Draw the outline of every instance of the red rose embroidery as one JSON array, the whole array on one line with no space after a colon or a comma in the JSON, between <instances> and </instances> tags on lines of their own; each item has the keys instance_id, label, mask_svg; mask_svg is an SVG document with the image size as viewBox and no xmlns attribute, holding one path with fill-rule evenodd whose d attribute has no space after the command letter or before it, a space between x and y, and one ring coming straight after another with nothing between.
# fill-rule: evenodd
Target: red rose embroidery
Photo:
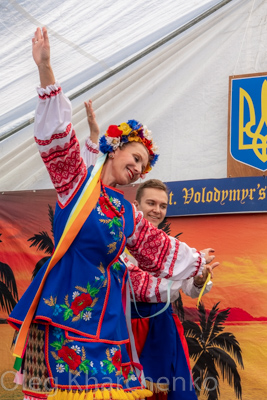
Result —
<instances>
[{"instance_id":1,"label":"red rose embroidery","mask_svg":"<svg viewBox=\"0 0 267 400\"><path fill-rule=\"evenodd\" d=\"M64 360L72 370L76 370L77 368L81 363L81 356L77 354L74 350L66 346L63 346L58 352L58 356Z\"/></svg>"},{"instance_id":2,"label":"red rose embroidery","mask_svg":"<svg viewBox=\"0 0 267 400\"><path fill-rule=\"evenodd\" d=\"M119 128L115 125L110 125L108 128L107 133L109 137L120 137L122 134L123 133L122 130L118 129Z\"/></svg>"},{"instance_id":3,"label":"red rose embroidery","mask_svg":"<svg viewBox=\"0 0 267 400\"><path fill-rule=\"evenodd\" d=\"M108 218L113 219L116 215L114 211L106 204L106 201L104 197L100 197L99 200L99 204L102 211Z\"/></svg>"},{"instance_id":4,"label":"red rose embroidery","mask_svg":"<svg viewBox=\"0 0 267 400\"><path fill-rule=\"evenodd\" d=\"M127 379L130 371L131 369L130 365L122 367L122 372L124 379Z\"/></svg>"},{"instance_id":5,"label":"red rose embroidery","mask_svg":"<svg viewBox=\"0 0 267 400\"><path fill-rule=\"evenodd\" d=\"M82 294L76 297L72 303L70 308L72 309L74 314L77 315L84 309L92 304L92 299L90 295L85 293L82 293Z\"/></svg>"},{"instance_id":6,"label":"red rose embroidery","mask_svg":"<svg viewBox=\"0 0 267 400\"><path fill-rule=\"evenodd\" d=\"M121 350L117 350L112 358L112 362L114 366L115 366L117 370L120 370L121 366Z\"/></svg>"}]
</instances>

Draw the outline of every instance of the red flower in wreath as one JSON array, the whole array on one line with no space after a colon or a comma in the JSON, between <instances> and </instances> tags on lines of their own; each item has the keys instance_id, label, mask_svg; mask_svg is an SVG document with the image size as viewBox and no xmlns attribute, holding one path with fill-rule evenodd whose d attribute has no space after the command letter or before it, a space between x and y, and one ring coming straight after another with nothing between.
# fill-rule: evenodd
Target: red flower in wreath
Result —
<instances>
[{"instance_id":1,"label":"red flower in wreath","mask_svg":"<svg viewBox=\"0 0 267 400\"><path fill-rule=\"evenodd\" d=\"M91 305L92 301L92 299L90 295L85 293L82 293L82 294L76 297L72 303L70 308L72 309L74 314L77 315L83 310L87 307Z\"/></svg>"},{"instance_id":2,"label":"red flower in wreath","mask_svg":"<svg viewBox=\"0 0 267 400\"><path fill-rule=\"evenodd\" d=\"M114 211L108 206L104 197L103 196L99 198L99 204L102 211L108 218L113 219L116 215Z\"/></svg>"},{"instance_id":3,"label":"red flower in wreath","mask_svg":"<svg viewBox=\"0 0 267 400\"><path fill-rule=\"evenodd\" d=\"M58 356L63 359L63 361L67 363L71 370L76 370L81 363L81 356L77 354L74 350L66 346L63 346L58 352Z\"/></svg>"},{"instance_id":4,"label":"red flower in wreath","mask_svg":"<svg viewBox=\"0 0 267 400\"><path fill-rule=\"evenodd\" d=\"M145 145L149 152L149 154L153 154L152 155L154 154L152 150L153 145L151 140L146 139L148 138L143 138L142 140L144 145Z\"/></svg>"},{"instance_id":5,"label":"red flower in wreath","mask_svg":"<svg viewBox=\"0 0 267 400\"><path fill-rule=\"evenodd\" d=\"M127 366L123 366L122 368L122 372L124 379L127 379L130 371L131 370L131 366L129 365Z\"/></svg>"},{"instance_id":6,"label":"red flower in wreath","mask_svg":"<svg viewBox=\"0 0 267 400\"><path fill-rule=\"evenodd\" d=\"M114 366L115 366L117 370L120 370L121 366L121 350L117 350L112 358L112 362Z\"/></svg>"},{"instance_id":7,"label":"red flower in wreath","mask_svg":"<svg viewBox=\"0 0 267 400\"><path fill-rule=\"evenodd\" d=\"M112 137L120 137L122 134L123 133L122 130L118 129L118 126L116 125L110 125L107 130L106 133L107 131L107 136Z\"/></svg>"}]
</instances>

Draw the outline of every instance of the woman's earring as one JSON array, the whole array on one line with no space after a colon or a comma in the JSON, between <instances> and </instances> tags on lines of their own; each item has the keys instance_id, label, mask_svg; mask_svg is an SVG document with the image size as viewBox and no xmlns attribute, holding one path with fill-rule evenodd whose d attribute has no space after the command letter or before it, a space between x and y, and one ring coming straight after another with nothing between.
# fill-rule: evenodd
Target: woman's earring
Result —
<instances>
[{"instance_id":1,"label":"woman's earring","mask_svg":"<svg viewBox=\"0 0 267 400\"><path fill-rule=\"evenodd\" d=\"M110 153L109 154L109 158L113 159L114 158L114 154Z\"/></svg>"}]
</instances>

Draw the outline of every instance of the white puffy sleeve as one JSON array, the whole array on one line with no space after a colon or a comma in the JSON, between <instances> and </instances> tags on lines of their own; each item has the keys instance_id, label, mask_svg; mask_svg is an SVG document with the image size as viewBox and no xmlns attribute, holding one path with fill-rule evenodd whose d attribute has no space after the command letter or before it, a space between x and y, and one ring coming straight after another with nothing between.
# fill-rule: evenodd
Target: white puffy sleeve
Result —
<instances>
[{"instance_id":1,"label":"white puffy sleeve","mask_svg":"<svg viewBox=\"0 0 267 400\"><path fill-rule=\"evenodd\" d=\"M96 162L98 154L99 154L99 147L97 144L93 143L91 139L88 137L81 151L81 156L83 159L85 163L87 168L91 166L94 166Z\"/></svg>"},{"instance_id":2,"label":"white puffy sleeve","mask_svg":"<svg viewBox=\"0 0 267 400\"><path fill-rule=\"evenodd\" d=\"M182 290L186 295L191 297L192 298L198 298L199 295L202 289L202 286L198 286L194 284L194 280L195 279L191 278L190 279L183 281L181 287ZM210 280L207 284L203 293L203 295L207 293L211 290L213 284Z\"/></svg>"},{"instance_id":3,"label":"white puffy sleeve","mask_svg":"<svg viewBox=\"0 0 267 400\"><path fill-rule=\"evenodd\" d=\"M71 122L72 112L71 104L68 98L64 95L60 86L56 82L54 85L50 85L45 88L38 88L38 102L35 115L34 131L34 135L39 151L58 195L58 201L61 207L66 206L71 200L85 179L87 172L86 166L80 154L80 146Z\"/></svg>"}]
</instances>

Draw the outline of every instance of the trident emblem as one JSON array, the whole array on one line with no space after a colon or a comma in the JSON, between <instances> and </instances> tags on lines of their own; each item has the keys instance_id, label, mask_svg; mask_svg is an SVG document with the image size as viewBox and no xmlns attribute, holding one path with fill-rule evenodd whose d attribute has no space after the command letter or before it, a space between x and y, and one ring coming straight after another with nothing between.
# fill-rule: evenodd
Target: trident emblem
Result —
<instances>
[{"instance_id":1,"label":"trident emblem","mask_svg":"<svg viewBox=\"0 0 267 400\"><path fill-rule=\"evenodd\" d=\"M252 128L256 126L256 121L255 110L253 102L250 96L244 89L240 87L239 96L239 125L238 146L239 150L253 150L258 159L262 161L263 163L267 162L267 134L263 135L261 134L264 127L267 128L267 82L266 78L263 82L261 92L261 118L257 128L253 133ZM249 117L249 121L244 125L245 105L245 99L248 107ZM251 143L246 143L248 138L253 139L248 141Z\"/></svg>"}]
</instances>

